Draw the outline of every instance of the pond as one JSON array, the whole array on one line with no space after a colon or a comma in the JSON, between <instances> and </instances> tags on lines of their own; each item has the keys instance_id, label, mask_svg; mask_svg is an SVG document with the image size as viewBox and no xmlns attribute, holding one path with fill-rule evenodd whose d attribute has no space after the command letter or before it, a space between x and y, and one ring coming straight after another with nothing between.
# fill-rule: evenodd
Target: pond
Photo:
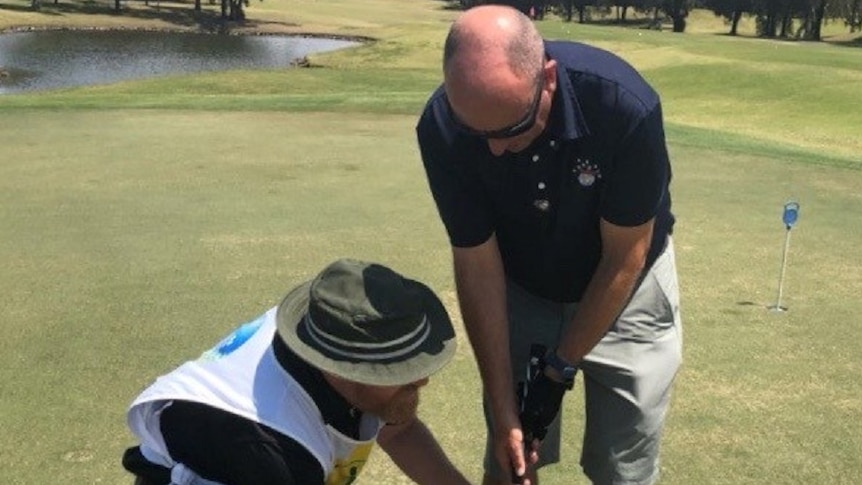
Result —
<instances>
[{"instance_id":1,"label":"pond","mask_svg":"<svg viewBox=\"0 0 862 485\"><path fill-rule=\"evenodd\" d=\"M0 34L0 94L6 94L66 87L111 83L119 81L176 74L235 69L260 69L289 67L292 62L309 54L329 51L356 45L354 41L334 39L267 35L255 36L134 31L38 31Z\"/></svg>"}]
</instances>

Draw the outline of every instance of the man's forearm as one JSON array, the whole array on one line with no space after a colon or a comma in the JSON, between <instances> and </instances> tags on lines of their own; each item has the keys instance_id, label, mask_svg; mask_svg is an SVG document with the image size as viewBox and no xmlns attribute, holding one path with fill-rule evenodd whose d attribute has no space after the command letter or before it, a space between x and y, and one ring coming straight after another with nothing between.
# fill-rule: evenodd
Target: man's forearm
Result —
<instances>
[{"instance_id":1,"label":"man's forearm","mask_svg":"<svg viewBox=\"0 0 862 485\"><path fill-rule=\"evenodd\" d=\"M582 297L572 321L568 325L556 353L566 361L574 363L581 361L605 335L623 309L636 285L643 269L652 236L653 221L640 226L628 228L616 226L602 221L603 253L596 270Z\"/></svg>"},{"instance_id":2,"label":"man's forearm","mask_svg":"<svg viewBox=\"0 0 862 485\"><path fill-rule=\"evenodd\" d=\"M465 249L455 248L453 252L455 276L462 316L467 333L476 358L485 391L491 396L490 402L495 415L499 416L505 403L514 403L514 392L509 351L508 318L506 312L506 289L504 272L497 251L496 241L494 237L479 247Z\"/></svg>"},{"instance_id":3,"label":"man's forearm","mask_svg":"<svg viewBox=\"0 0 862 485\"><path fill-rule=\"evenodd\" d=\"M574 317L563 337L557 352L560 357L569 362L575 363L581 361L605 335L625 305L637 281L639 274L624 271L611 267L604 268L600 265L585 292Z\"/></svg>"},{"instance_id":4,"label":"man's forearm","mask_svg":"<svg viewBox=\"0 0 862 485\"><path fill-rule=\"evenodd\" d=\"M400 469L415 482L421 485L467 485L469 482L451 462L429 430L420 419L415 419L410 422L402 425L387 425L381 432L378 442Z\"/></svg>"}]
</instances>

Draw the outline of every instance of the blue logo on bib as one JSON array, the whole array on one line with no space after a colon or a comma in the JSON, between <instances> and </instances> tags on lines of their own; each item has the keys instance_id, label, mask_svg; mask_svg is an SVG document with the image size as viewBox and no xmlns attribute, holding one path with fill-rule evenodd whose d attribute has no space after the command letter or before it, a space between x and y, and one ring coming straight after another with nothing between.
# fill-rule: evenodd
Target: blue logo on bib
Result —
<instances>
[{"instance_id":1,"label":"blue logo on bib","mask_svg":"<svg viewBox=\"0 0 862 485\"><path fill-rule=\"evenodd\" d=\"M262 315L254 320L246 323L242 325L221 341L213 348L203 354L201 357L206 360L212 360L229 355L240 347L252 337L262 325L265 320L265 315Z\"/></svg>"}]
</instances>

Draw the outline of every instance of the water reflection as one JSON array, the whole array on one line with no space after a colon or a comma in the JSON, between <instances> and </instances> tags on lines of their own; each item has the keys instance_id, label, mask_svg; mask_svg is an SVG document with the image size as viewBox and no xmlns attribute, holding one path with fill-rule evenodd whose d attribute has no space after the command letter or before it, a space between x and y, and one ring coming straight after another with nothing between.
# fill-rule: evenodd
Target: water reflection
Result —
<instances>
[{"instance_id":1,"label":"water reflection","mask_svg":"<svg viewBox=\"0 0 862 485\"><path fill-rule=\"evenodd\" d=\"M110 83L125 80L174 74L233 69L253 69L287 67L292 61L312 53L329 51L357 44L346 40L281 36L249 36L215 35L166 32L103 31L45 31L0 34L0 94L85 85Z\"/></svg>"}]
</instances>

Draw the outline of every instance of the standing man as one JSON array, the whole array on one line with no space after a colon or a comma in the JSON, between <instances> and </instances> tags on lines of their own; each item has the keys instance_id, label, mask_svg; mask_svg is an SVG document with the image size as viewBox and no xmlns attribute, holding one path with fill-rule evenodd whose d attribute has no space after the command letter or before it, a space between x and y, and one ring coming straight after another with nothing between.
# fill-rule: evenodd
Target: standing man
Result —
<instances>
[{"instance_id":1,"label":"standing man","mask_svg":"<svg viewBox=\"0 0 862 485\"><path fill-rule=\"evenodd\" d=\"M462 313L483 382L488 436L484 484L511 483L513 474L536 485L536 467L559 461L560 403L579 369L583 372L586 397L586 419L581 458L582 471L596 484L653 484L658 478L659 445L673 381L682 357L678 289L671 233L674 221L668 187L671 177L659 97L632 67L609 52L572 42L545 42L527 17L512 8L491 5L469 9L454 22L446 40L443 63L444 83L429 99L416 130L429 185L453 247L454 274ZM523 377L533 343L548 349L537 361L540 371L527 383L525 394L516 395L516 383ZM541 440L537 466L532 466L536 444Z\"/></svg>"},{"instance_id":2,"label":"standing man","mask_svg":"<svg viewBox=\"0 0 862 485\"><path fill-rule=\"evenodd\" d=\"M136 485L347 485L355 481L376 441L389 454L395 464L416 483L427 485L468 485L462 474L453 466L416 413L421 386L453 357L455 349L454 331L444 306L429 288L380 265L351 260L339 260L326 267L317 277L293 289L280 304L240 328L195 361L188 362L157 380L135 399L128 413L128 424L141 444L126 451L122 464L136 476Z\"/></svg>"}]
</instances>

